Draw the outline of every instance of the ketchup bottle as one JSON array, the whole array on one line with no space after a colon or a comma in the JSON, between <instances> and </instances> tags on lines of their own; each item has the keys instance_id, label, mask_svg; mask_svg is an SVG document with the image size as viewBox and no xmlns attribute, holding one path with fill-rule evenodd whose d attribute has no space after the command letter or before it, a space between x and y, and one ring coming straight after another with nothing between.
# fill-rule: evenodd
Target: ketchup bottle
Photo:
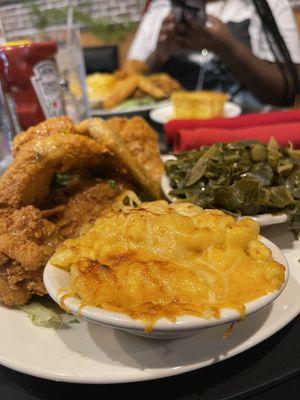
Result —
<instances>
[{"instance_id":1,"label":"ketchup bottle","mask_svg":"<svg viewBox=\"0 0 300 400\"><path fill-rule=\"evenodd\" d=\"M58 75L54 58L57 50L55 42L17 42L13 43L7 43L0 46L0 78L5 98L14 126L16 133L39 123L47 118L58 116L64 114L64 109Z\"/></svg>"}]
</instances>

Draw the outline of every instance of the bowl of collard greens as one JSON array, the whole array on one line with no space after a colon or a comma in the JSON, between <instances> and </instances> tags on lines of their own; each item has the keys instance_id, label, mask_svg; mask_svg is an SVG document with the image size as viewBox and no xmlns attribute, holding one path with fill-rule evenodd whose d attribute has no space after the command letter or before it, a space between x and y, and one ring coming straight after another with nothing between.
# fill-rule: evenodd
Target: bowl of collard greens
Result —
<instances>
[{"instance_id":1,"label":"bowl of collard greens","mask_svg":"<svg viewBox=\"0 0 300 400\"><path fill-rule=\"evenodd\" d=\"M291 229L298 233L300 232L300 150L292 147L280 147L274 138L270 138L268 144L263 144L257 141L243 141L227 143L216 143L210 146L204 146L199 149L180 153L175 156L166 156L165 161L166 174L162 179L162 189L170 201L188 201L204 208L217 208L238 216L252 216L266 222L261 225L284 222L289 220ZM266 214L271 214L269 219Z\"/></svg>"}]
</instances>

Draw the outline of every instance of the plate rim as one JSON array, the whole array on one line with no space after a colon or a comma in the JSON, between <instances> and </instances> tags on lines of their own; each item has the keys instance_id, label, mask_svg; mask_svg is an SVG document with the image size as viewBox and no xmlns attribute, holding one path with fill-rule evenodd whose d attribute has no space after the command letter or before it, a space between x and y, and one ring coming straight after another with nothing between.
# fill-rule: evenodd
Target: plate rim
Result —
<instances>
[{"instance_id":1,"label":"plate rim","mask_svg":"<svg viewBox=\"0 0 300 400\"><path fill-rule=\"evenodd\" d=\"M124 115L151 111L168 106L171 104L171 100L167 99L165 100L157 101L157 102L147 105L140 106L127 110L121 110L113 109L109 110L99 109L95 109L91 108L91 114L95 117L109 117L115 115Z\"/></svg>"}]
</instances>

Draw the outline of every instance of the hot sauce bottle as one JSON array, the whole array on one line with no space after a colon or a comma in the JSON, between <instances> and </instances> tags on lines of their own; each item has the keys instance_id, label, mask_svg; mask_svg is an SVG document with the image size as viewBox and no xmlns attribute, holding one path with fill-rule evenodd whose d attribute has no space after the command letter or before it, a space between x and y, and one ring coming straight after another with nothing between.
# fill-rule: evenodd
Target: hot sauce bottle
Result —
<instances>
[{"instance_id":1,"label":"hot sauce bottle","mask_svg":"<svg viewBox=\"0 0 300 400\"><path fill-rule=\"evenodd\" d=\"M64 114L64 108L57 70L54 58L57 50L55 42L34 42L25 41L21 42L7 43L0 46L0 77L5 99L15 128L15 133L39 123L47 118Z\"/></svg>"}]
</instances>

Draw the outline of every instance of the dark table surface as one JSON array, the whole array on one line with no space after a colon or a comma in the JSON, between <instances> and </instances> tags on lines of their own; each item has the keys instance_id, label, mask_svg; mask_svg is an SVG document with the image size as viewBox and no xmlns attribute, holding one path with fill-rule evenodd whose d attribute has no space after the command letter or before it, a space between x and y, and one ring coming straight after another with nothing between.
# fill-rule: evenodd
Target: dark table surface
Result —
<instances>
[{"instance_id":1,"label":"dark table surface","mask_svg":"<svg viewBox=\"0 0 300 400\"><path fill-rule=\"evenodd\" d=\"M195 399L208 400L250 399L257 400L295 400L300 398L300 316L269 339L255 347L239 355L215 365L189 373L169 378L159 380L135 383L114 385L83 385L54 382L28 376L0 366L0 400L65 400L77 395L82 396L88 396L93 399L117 398L136 399L178 399L191 400Z\"/></svg>"}]
</instances>

